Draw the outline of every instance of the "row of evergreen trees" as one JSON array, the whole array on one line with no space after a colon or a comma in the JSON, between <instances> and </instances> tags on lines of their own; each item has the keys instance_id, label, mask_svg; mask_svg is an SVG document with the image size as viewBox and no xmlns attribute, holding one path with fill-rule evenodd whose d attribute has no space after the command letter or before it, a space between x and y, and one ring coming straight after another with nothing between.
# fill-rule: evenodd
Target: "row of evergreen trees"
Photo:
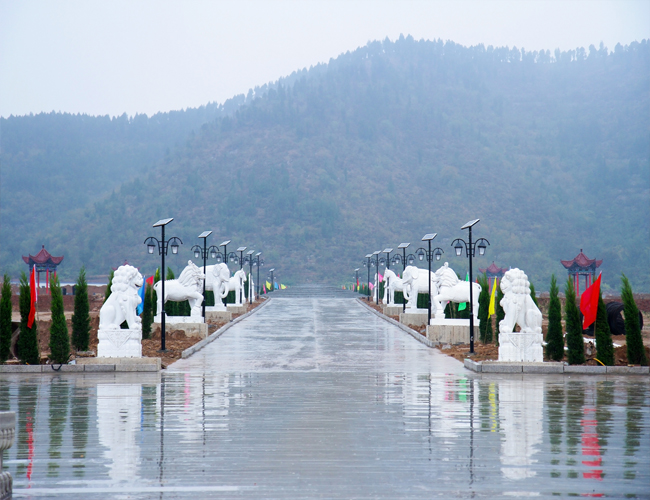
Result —
<instances>
[{"instance_id":1,"label":"row of evergreen trees","mask_svg":"<svg viewBox=\"0 0 650 500\"><path fill-rule=\"evenodd\" d=\"M64 312L63 297L60 284L57 276L53 275L50 280L51 310L50 341L49 340L50 358L53 363L66 363L70 356L70 339ZM19 309L21 318L20 325L20 332L16 349L16 353L20 361L27 364L40 364L37 321L34 320L31 327L28 326L31 307L31 293L29 281L27 275L22 271L20 282ZM72 343L77 351L87 351L90 337L90 321L88 291L84 267L82 268L77 279L74 312L72 318ZM11 355L11 318L12 314L10 277L5 275L3 281L0 303L0 362L4 363Z\"/></svg>"}]
</instances>

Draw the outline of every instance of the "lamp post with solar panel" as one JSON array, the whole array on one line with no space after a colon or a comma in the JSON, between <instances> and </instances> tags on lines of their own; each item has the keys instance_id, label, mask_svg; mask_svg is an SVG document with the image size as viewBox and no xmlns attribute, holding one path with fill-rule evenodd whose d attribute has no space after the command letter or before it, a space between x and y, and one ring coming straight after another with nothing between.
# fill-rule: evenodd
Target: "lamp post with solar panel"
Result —
<instances>
[{"instance_id":1,"label":"lamp post with solar panel","mask_svg":"<svg viewBox=\"0 0 650 500\"><path fill-rule=\"evenodd\" d=\"M170 247L174 255L178 254L179 244L183 244L181 239L176 237L165 240L165 226L174 220L172 217L166 219L162 219L155 223L152 227L161 227L162 235L160 240L154 237L148 237L144 242L147 246L148 253L153 255L156 245L162 258L161 269L161 291L162 297L161 304L162 304L160 313L161 317L161 347L160 352L166 352L165 341L165 257Z\"/></svg>"},{"instance_id":2,"label":"lamp post with solar panel","mask_svg":"<svg viewBox=\"0 0 650 500\"><path fill-rule=\"evenodd\" d=\"M474 323L473 300L473 292L472 259L475 255L476 246L478 247L480 256L485 255L486 247L490 244L488 240L484 238L480 238L474 244L472 241L472 227L481 220L477 219L468 222L460 228L462 229L468 229L468 243L459 237L451 243L455 250L456 256L461 256L464 247L466 255L469 259L469 290L470 336L470 354L474 354Z\"/></svg>"},{"instance_id":3,"label":"lamp post with solar panel","mask_svg":"<svg viewBox=\"0 0 650 500\"><path fill-rule=\"evenodd\" d=\"M192 250L195 258L198 259L202 257L203 261L203 272L204 276L203 283L203 296L204 298L202 304L202 316L205 321L205 314L206 302L205 298L206 292L206 280L207 282L206 270L207 258L209 254L211 258L216 258L218 251L218 247L214 246L214 245L207 249L207 237L211 235L212 231L204 231L197 237L204 240L202 248L200 245L194 245L191 250Z\"/></svg>"}]
</instances>

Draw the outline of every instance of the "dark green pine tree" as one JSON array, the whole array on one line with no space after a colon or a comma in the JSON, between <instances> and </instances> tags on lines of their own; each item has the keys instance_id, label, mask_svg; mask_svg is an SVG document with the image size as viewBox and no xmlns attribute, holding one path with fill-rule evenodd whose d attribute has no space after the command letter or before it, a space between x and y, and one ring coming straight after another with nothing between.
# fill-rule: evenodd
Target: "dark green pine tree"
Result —
<instances>
[{"instance_id":1,"label":"dark green pine tree","mask_svg":"<svg viewBox=\"0 0 650 500\"><path fill-rule=\"evenodd\" d=\"M539 305L536 296L535 288L533 283L529 280L530 284L530 295L533 301L538 308L539 308Z\"/></svg>"},{"instance_id":2,"label":"dark green pine tree","mask_svg":"<svg viewBox=\"0 0 650 500\"><path fill-rule=\"evenodd\" d=\"M30 329L28 323L31 307L31 296L30 285L27 276L24 271L21 273L20 286L19 307L21 316L20 333L17 348L17 354L20 360L24 363L32 365L40 364L37 323L35 319Z\"/></svg>"},{"instance_id":3,"label":"dark green pine tree","mask_svg":"<svg viewBox=\"0 0 650 500\"><path fill-rule=\"evenodd\" d=\"M564 339L562 327L562 318L561 303L558 296L559 291L554 273L551 278L549 307L548 316L548 328L546 338L546 355L549 360L556 361L561 361L564 357Z\"/></svg>"},{"instance_id":4,"label":"dark green pine tree","mask_svg":"<svg viewBox=\"0 0 650 500\"><path fill-rule=\"evenodd\" d=\"M11 338L12 334L11 325L12 316L11 287L9 275L5 274L3 280L0 304L0 363L4 363L11 355L10 351L11 347Z\"/></svg>"},{"instance_id":5,"label":"dark green pine tree","mask_svg":"<svg viewBox=\"0 0 650 500\"><path fill-rule=\"evenodd\" d=\"M614 366L614 351L610 328L608 323L607 310L604 302L602 298L602 292L599 296L597 315L595 326L595 335L597 355L597 359L607 366Z\"/></svg>"},{"instance_id":6,"label":"dark green pine tree","mask_svg":"<svg viewBox=\"0 0 650 500\"><path fill-rule=\"evenodd\" d=\"M153 321L153 297L154 293L151 285L144 284L146 287L145 292L145 296L143 305L142 320L142 338L147 339L151 338L152 325Z\"/></svg>"},{"instance_id":7,"label":"dark green pine tree","mask_svg":"<svg viewBox=\"0 0 650 500\"><path fill-rule=\"evenodd\" d=\"M576 295L573 280L569 277L565 286L566 305L565 306L566 340L568 351L568 361L570 365L579 364L583 364L585 361L583 332L578 308L576 304Z\"/></svg>"},{"instance_id":8,"label":"dark green pine tree","mask_svg":"<svg viewBox=\"0 0 650 500\"><path fill-rule=\"evenodd\" d=\"M114 270L111 269L110 274L109 272L108 283L105 291L105 295L104 304L108 298L111 294L111 290L112 282L114 275Z\"/></svg>"},{"instance_id":9,"label":"dark green pine tree","mask_svg":"<svg viewBox=\"0 0 650 500\"><path fill-rule=\"evenodd\" d=\"M490 302L489 287L487 277L484 273L478 277L478 282L481 288L478 300L479 308L478 312L479 328L479 339L482 343L486 343L486 334L489 315L489 300Z\"/></svg>"},{"instance_id":10,"label":"dark green pine tree","mask_svg":"<svg viewBox=\"0 0 650 500\"><path fill-rule=\"evenodd\" d=\"M77 351L87 351L89 346L90 328L90 319L89 308L88 289L84 267L82 267L79 273L75 289L74 312L72 318L72 343Z\"/></svg>"},{"instance_id":11,"label":"dark green pine tree","mask_svg":"<svg viewBox=\"0 0 650 500\"><path fill-rule=\"evenodd\" d=\"M50 350L50 359L55 363L67 363L70 353L70 342L68 330L64 313L63 300L61 289L57 276L55 274L51 280L51 315L50 338L49 344Z\"/></svg>"},{"instance_id":12,"label":"dark green pine tree","mask_svg":"<svg viewBox=\"0 0 650 500\"><path fill-rule=\"evenodd\" d=\"M169 301L164 304L164 308L167 316L178 316L179 311L178 302ZM175 275L170 267L168 267L165 278L167 281L175 279Z\"/></svg>"},{"instance_id":13,"label":"dark green pine tree","mask_svg":"<svg viewBox=\"0 0 650 500\"><path fill-rule=\"evenodd\" d=\"M638 364L642 366L647 366L648 362L643 344L641 333L639 318L639 311L634 300L632 288L627 277L623 273L622 280L621 298L624 306L624 320L626 336L628 363L633 364Z\"/></svg>"},{"instance_id":14,"label":"dark green pine tree","mask_svg":"<svg viewBox=\"0 0 650 500\"><path fill-rule=\"evenodd\" d=\"M157 293L156 291L152 289L152 305L153 317L155 318L158 313L157 308ZM161 278L160 275L160 270L158 267L155 271L154 276L154 285L159 282Z\"/></svg>"},{"instance_id":15,"label":"dark green pine tree","mask_svg":"<svg viewBox=\"0 0 650 500\"><path fill-rule=\"evenodd\" d=\"M499 335L500 329L499 325L501 321L505 318L505 312L501 305L501 300L503 299L504 295L502 291L500 286L497 286L497 292L495 304L496 320L495 318L496 326L496 344L499 345Z\"/></svg>"}]
</instances>

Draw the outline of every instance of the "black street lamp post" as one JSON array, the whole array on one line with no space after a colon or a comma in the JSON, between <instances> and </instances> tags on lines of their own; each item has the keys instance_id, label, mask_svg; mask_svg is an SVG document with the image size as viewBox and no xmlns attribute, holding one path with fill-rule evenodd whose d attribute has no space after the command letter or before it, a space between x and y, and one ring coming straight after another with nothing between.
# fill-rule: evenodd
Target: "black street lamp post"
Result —
<instances>
[{"instance_id":1,"label":"black street lamp post","mask_svg":"<svg viewBox=\"0 0 650 500\"><path fill-rule=\"evenodd\" d=\"M269 291L273 291L274 289L274 273L275 269L273 268L272 267L269 271L269 273L271 281L271 290Z\"/></svg>"},{"instance_id":2,"label":"black street lamp post","mask_svg":"<svg viewBox=\"0 0 650 500\"><path fill-rule=\"evenodd\" d=\"M428 263L428 271L429 275L428 284L428 320L427 325L431 325L431 261L433 260L434 252L437 260L440 260L440 256L442 252L442 250L438 248L432 251L431 246L431 242L437 235L437 233L430 233L425 235L422 239L422 241L428 241L428 249L419 248L416 252L420 260L424 260L423 259L425 255Z\"/></svg>"},{"instance_id":3,"label":"black street lamp post","mask_svg":"<svg viewBox=\"0 0 650 500\"><path fill-rule=\"evenodd\" d=\"M244 263L249 263L249 276L252 276L252 269L254 266L257 267L257 286L259 286L259 267L264 266L264 261L260 258L261 252L256 253L258 254L252 255L256 252L253 250L249 250L244 258ZM257 295L254 288L252 288L249 279L249 304L253 302L252 298L253 294ZM253 290L253 292L250 291Z\"/></svg>"},{"instance_id":4,"label":"black street lamp post","mask_svg":"<svg viewBox=\"0 0 650 500\"><path fill-rule=\"evenodd\" d=\"M357 291L358 292L359 273L359 269L361 268L356 268L355 271L355 284L357 288L356 292Z\"/></svg>"},{"instance_id":5,"label":"black street lamp post","mask_svg":"<svg viewBox=\"0 0 650 500\"><path fill-rule=\"evenodd\" d=\"M161 227L162 232L161 241L153 237L148 237L143 243L147 245L148 253L153 254L156 246L158 247L159 253L162 257L161 270L161 275L162 287L161 291L162 295L161 305L161 352L166 352L165 341L165 256L170 246L174 255L178 254L179 244L183 244L181 239L176 237L165 240L165 226L171 222L173 218L162 219L155 223L152 227Z\"/></svg>"},{"instance_id":6,"label":"black street lamp post","mask_svg":"<svg viewBox=\"0 0 650 500\"><path fill-rule=\"evenodd\" d=\"M363 262L363 267L367 267L368 279L368 293L367 300L369 303L370 299L370 268L375 264L372 261L373 254L367 254L365 257L366 261Z\"/></svg>"},{"instance_id":7,"label":"black street lamp post","mask_svg":"<svg viewBox=\"0 0 650 500\"><path fill-rule=\"evenodd\" d=\"M203 258L203 272L204 276L203 283L203 297L204 297L202 305L202 316L205 321L205 312L206 302L205 298L206 290L205 288L207 279L206 272L206 261L209 254L214 259L218 253L218 247L214 246L214 245L209 248L206 248L207 237L211 235L212 231L205 231L198 236L198 237L203 239L203 248L199 245L193 245L192 250L196 259Z\"/></svg>"},{"instance_id":8,"label":"black street lamp post","mask_svg":"<svg viewBox=\"0 0 650 500\"><path fill-rule=\"evenodd\" d=\"M240 271L243 267L244 262L243 253L246 249L248 247L242 246L244 247L238 247L236 251L240 253L239 259L240 269ZM236 258L235 261L236 262L237 262Z\"/></svg>"},{"instance_id":9,"label":"black street lamp post","mask_svg":"<svg viewBox=\"0 0 650 500\"><path fill-rule=\"evenodd\" d=\"M450 243L455 248L456 256L461 256L463 248L465 247L466 255L469 259L469 302L470 324L470 354L474 354L474 324L473 301L473 284L472 259L475 255L475 250L478 245L480 257L485 254L486 246L490 244L488 240L484 238L480 238L474 244L472 241L472 227L481 220L477 219L468 222L460 228L462 229L468 229L468 243L459 238Z\"/></svg>"}]
</instances>

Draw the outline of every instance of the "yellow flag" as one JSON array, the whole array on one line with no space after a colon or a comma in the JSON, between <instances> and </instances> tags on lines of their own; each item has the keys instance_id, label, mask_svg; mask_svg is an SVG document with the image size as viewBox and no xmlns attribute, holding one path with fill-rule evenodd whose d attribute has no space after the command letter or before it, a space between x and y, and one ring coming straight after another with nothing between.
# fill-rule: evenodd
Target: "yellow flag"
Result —
<instances>
[{"instance_id":1,"label":"yellow flag","mask_svg":"<svg viewBox=\"0 0 650 500\"><path fill-rule=\"evenodd\" d=\"M489 316L491 316L495 314L495 300L496 292L497 280L498 279L494 278L493 287L491 294L489 306Z\"/></svg>"},{"instance_id":2,"label":"yellow flag","mask_svg":"<svg viewBox=\"0 0 650 500\"><path fill-rule=\"evenodd\" d=\"M280 285L281 289L286 289L287 287L283 284Z\"/></svg>"},{"instance_id":3,"label":"yellow flag","mask_svg":"<svg viewBox=\"0 0 650 500\"><path fill-rule=\"evenodd\" d=\"M266 281L266 285L267 289L272 290L272 286L270 282Z\"/></svg>"}]
</instances>

